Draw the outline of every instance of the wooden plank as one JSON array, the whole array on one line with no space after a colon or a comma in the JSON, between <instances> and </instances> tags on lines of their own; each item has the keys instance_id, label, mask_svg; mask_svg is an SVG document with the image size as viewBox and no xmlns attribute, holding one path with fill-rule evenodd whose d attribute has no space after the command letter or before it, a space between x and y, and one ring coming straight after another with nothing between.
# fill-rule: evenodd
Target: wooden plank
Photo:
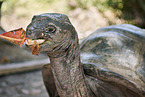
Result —
<instances>
[{"instance_id":1,"label":"wooden plank","mask_svg":"<svg viewBox=\"0 0 145 97\"><path fill-rule=\"evenodd\" d=\"M0 75L7 75L8 74L21 72L34 70L39 69L41 69L42 66L46 64L49 64L51 62L47 59L42 59L44 60L40 59L42 60L37 60L29 61L21 63L10 64L0 65Z\"/></svg>"}]
</instances>

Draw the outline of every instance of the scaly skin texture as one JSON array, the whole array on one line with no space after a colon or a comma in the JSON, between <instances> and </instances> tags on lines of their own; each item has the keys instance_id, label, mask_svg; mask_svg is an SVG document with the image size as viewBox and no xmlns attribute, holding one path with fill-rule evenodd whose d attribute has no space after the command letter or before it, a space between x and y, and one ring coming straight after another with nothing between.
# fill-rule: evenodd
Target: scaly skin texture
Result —
<instances>
[{"instance_id":1,"label":"scaly skin texture","mask_svg":"<svg viewBox=\"0 0 145 97\"><path fill-rule=\"evenodd\" d=\"M35 39L45 39L44 43L40 44L40 51L46 52L50 59L50 65L43 66L42 72L45 86L51 97L145 97L144 76L144 52L145 52L144 48L145 36L144 31L134 26L126 25L120 25L112 26L100 29L88 37L82 42L81 47L81 53L80 50L80 46L79 46L77 33L66 15L55 13L49 13L47 14L43 14L34 16L31 23L28 25L26 33L28 38ZM136 31L140 31L137 34ZM51 70L49 69L51 64Z\"/></svg>"},{"instance_id":2,"label":"scaly skin texture","mask_svg":"<svg viewBox=\"0 0 145 97\"><path fill-rule=\"evenodd\" d=\"M43 38L47 40L46 42L41 45L40 46L40 51L45 51L48 55L50 59L52 70L54 77L57 90L60 97L93 97L93 96L90 91L85 80L85 78L80 61L80 49L78 43L78 39L77 34L75 30L69 21L67 17L67 16L60 14L45 14L38 16L36 16L34 17L31 24L28 26L27 31L27 36L32 39ZM47 32L47 25L51 25L51 27L55 27L55 32ZM64 20L65 20L65 22L61 21ZM68 30L69 28L70 30L70 31ZM46 29L45 27L46 25Z\"/></svg>"}]
</instances>

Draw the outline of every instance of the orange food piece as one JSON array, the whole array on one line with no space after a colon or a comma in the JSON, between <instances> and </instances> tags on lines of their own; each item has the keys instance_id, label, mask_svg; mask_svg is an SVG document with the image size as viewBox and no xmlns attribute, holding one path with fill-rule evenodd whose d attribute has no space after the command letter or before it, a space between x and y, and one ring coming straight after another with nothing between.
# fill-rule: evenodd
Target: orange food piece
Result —
<instances>
[{"instance_id":1,"label":"orange food piece","mask_svg":"<svg viewBox=\"0 0 145 97\"><path fill-rule=\"evenodd\" d=\"M14 30L7 32L6 32L2 34L0 34L0 38L5 39L3 40L7 40L15 44L22 46L22 45L25 41L25 40L29 38L26 38L26 33L24 29L22 28L19 29Z\"/></svg>"},{"instance_id":2,"label":"orange food piece","mask_svg":"<svg viewBox=\"0 0 145 97\"><path fill-rule=\"evenodd\" d=\"M15 44L22 46L23 43L27 40L28 43L29 41L33 43L29 43L32 44L30 48L32 52L32 54L38 55L39 53L39 47L40 49L39 44L37 41L38 40L31 41L31 39L29 39L26 37L26 33L24 29L22 28L14 30L7 32L6 32L2 34L0 34L0 38L5 39L3 40L7 40Z\"/></svg>"}]
</instances>

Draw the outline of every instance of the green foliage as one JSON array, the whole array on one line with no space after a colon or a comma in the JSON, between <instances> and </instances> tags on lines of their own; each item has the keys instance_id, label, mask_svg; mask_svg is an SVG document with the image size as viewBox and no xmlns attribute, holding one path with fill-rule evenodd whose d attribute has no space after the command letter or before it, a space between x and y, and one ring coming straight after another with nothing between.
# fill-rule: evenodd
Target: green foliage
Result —
<instances>
[{"instance_id":1,"label":"green foliage","mask_svg":"<svg viewBox=\"0 0 145 97\"><path fill-rule=\"evenodd\" d=\"M124 1L122 0L69 0L69 2L73 3L69 5L71 6L67 6L71 9L69 10L72 10L79 7L80 8L84 9L85 10L86 10L93 6L97 8L99 11L103 13L104 12L108 10L110 10L114 12L115 12L120 15L121 13L121 11L124 6L123 7Z\"/></svg>"},{"instance_id":2,"label":"green foliage","mask_svg":"<svg viewBox=\"0 0 145 97\"><path fill-rule=\"evenodd\" d=\"M75 8L78 8L78 7L83 9L88 9L89 7L94 6L97 7L98 9L100 9L100 10L104 10L108 8L108 6L106 2L108 2L108 0L69 0L69 2L73 3L73 4L70 4L70 6L69 7L73 9ZM72 6L71 6L72 5Z\"/></svg>"},{"instance_id":3,"label":"green foliage","mask_svg":"<svg viewBox=\"0 0 145 97\"><path fill-rule=\"evenodd\" d=\"M78 7L83 9L87 9L92 6L96 7L101 13L105 13L104 12L109 10L116 14L117 17L120 18L124 19L128 21L127 23L135 24L134 20L135 18L133 14L134 14L133 7L135 7L130 4L134 3L135 4L137 0L136 0L68 0L72 2L73 1L73 5L74 4L72 8L72 6L68 6L70 7L70 11L71 10ZM145 12L145 1L141 0L140 0L137 2L141 4L140 5L144 10Z\"/></svg>"}]
</instances>

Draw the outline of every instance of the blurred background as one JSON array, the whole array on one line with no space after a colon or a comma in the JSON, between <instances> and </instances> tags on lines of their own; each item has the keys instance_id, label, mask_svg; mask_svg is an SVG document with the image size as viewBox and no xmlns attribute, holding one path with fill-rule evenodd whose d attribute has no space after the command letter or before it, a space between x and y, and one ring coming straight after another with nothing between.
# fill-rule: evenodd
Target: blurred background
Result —
<instances>
[{"instance_id":1,"label":"blurred background","mask_svg":"<svg viewBox=\"0 0 145 97\"><path fill-rule=\"evenodd\" d=\"M75 27L78 33L80 39L84 38L97 29L103 27L110 25L121 24L126 23L135 25L142 28L145 28L145 0L0 0L0 8L1 12L0 16L1 27L6 31L1 31L0 28L0 33L12 30L23 27L22 28L26 29L27 25L30 23L33 16L38 14L47 13L62 13L67 15L70 19L72 23ZM10 43L10 42L0 39L0 97L48 97L47 93L43 84L41 73L41 69L42 65L50 63L47 57L44 53L37 56L32 55L31 52L24 47L21 48L16 45Z\"/></svg>"},{"instance_id":2,"label":"blurred background","mask_svg":"<svg viewBox=\"0 0 145 97\"><path fill-rule=\"evenodd\" d=\"M80 39L81 38L86 37L86 36L94 31L98 28L110 25L127 23L139 26L140 27L145 28L145 17L144 19L145 13L145 1L143 0L2 0L0 1L4 1L2 5L2 13L1 24L2 26L6 31L11 30L22 27L25 29L26 27L30 22L33 16L38 14L55 12L56 13L62 13L68 15L72 23L75 27L79 34Z\"/></svg>"}]
</instances>

